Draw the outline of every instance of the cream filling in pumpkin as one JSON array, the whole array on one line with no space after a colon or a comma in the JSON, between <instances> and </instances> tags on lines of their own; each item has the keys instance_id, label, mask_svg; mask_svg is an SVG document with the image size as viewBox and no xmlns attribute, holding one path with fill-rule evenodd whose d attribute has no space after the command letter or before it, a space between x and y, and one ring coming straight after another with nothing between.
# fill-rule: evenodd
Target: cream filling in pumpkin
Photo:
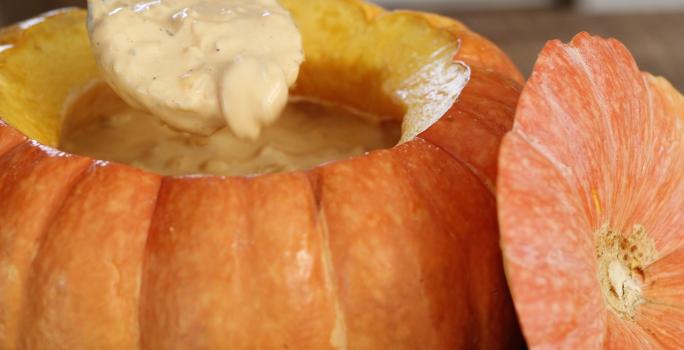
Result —
<instances>
[{"instance_id":1,"label":"cream filling in pumpkin","mask_svg":"<svg viewBox=\"0 0 684 350\"><path fill-rule=\"evenodd\" d=\"M288 90L297 80L300 66L304 58L301 36L288 11L274 0L89 0L89 27L93 51L105 79L130 105L158 116L168 124L178 129L207 136L226 125L239 137L256 140L264 127L273 123L281 114L288 100Z\"/></svg>"},{"instance_id":2,"label":"cream filling in pumpkin","mask_svg":"<svg viewBox=\"0 0 684 350\"><path fill-rule=\"evenodd\" d=\"M308 169L325 162L353 157L375 149L390 148L398 142L400 135L400 125L398 121L385 121L339 106L302 100L291 100L275 124L265 128L257 140L242 140L225 127L210 136L202 136L172 129L151 114L131 108L104 83L94 83L79 91L75 91L67 101L63 113L63 124L60 148L66 151L99 159L120 162L165 175L210 174L236 176Z\"/></svg>"}]
</instances>

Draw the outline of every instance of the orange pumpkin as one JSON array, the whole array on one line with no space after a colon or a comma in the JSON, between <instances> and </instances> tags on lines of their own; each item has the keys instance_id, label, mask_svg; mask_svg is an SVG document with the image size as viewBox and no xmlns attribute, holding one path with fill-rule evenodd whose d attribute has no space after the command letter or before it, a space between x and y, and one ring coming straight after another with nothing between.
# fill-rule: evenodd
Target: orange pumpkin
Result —
<instances>
[{"instance_id":1,"label":"orange pumpkin","mask_svg":"<svg viewBox=\"0 0 684 350\"><path fill-rule=\"evenodd\" d=\"M531 349L680 349L684 348L684 184L684 98L665 80L640 71L628 50L618 41L599 38L582 33L566 45L554 40L545 47L521 96L513 129L505 138L501 152L498 194L504 258L512 292L525 336Z\"/></svg>"},{"instance_id":2,"label":"orange pumpkin","mask_svg":"<svg viewBox=\"0 0 684 350\"><path fill-rule=\"evenodd\" d=\"M98 76L85 32L85 13L80 10L61 10L5 30L0 35L0 184L0 349L159 349L220 348L301 349L504 348L520 342L515 315L503 273L499 248L494 191L497 153L501 137L510 128L521 81L520 73L496 47L452 19L411 12L389 12L354 0L285 0L303 34L306 58L295 94L340 102L368 112L404 118L403 142L396 147L305 171L253 177L167 177L53 150L59 137L59 111L69 91Z\"/></svg>"}]
</instances>

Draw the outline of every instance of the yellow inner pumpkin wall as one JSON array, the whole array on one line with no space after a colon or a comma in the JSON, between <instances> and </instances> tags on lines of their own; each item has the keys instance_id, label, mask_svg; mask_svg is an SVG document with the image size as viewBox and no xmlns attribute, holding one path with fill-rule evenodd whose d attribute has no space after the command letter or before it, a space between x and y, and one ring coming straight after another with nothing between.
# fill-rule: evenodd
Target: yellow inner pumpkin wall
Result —
<instances>
[{"instance_id":1,"label":"yellow inner pumpkin wall","mask_svg":"<svg viewBox=\"0 0 684 350\"><path fill-rule=\"evenodd\" d=\"M303 36L306 60L303 66L293 94L342 104L375 115L403 119L402 140L407 141L426 129L447 111L468 79L468 70L464 65L452 63L459 42L453 33L430 26L424 17L409 14L387 13L372 5L351 8L348 3L361 3L355 0L283 0L283 4L290 10ZM30 137L48 146L57 147L60 133L60 112L69 93L98 77L98 71L91 52L86 27L86 11L76 10L61 16L47 16L41 19L42 26L33 26L37 20L26 22L0 32L0 118ZM52 35L58 31L62 33L69 31L68 35ZM406 55L408 42L412 55Z\"/></svg>"}]
</instances>

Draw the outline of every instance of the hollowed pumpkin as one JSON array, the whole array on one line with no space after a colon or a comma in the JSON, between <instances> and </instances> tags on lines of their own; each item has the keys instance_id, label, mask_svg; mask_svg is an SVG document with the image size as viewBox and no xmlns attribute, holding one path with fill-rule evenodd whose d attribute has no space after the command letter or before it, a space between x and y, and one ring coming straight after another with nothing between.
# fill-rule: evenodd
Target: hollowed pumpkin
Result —
<instances>
[{"instance_id":1,"label":"hollowed pumpkin","mask_svg":"<svg viewBox=\"0 0 684 350\"><path fill-rule=\"evenodd\" d=\"M5 30L0 35L0 184L0 348L63 349L156 349L223 348L300 349L503 348L519 342L519 333L501 265L493 189L499 141L511 125L521 79L519 73L496 47L455 21L422 13L388 12L353 0L285 0L304 36L306 60L294 93L341 103L372 113L403 118L403 143L393 148L299 172L253 177L164 177L125 166L68 154L49 148L59 141L59 111L69 91L98 76L89 48L83 10L61 10Z\"/></svg>"}]
</instances>

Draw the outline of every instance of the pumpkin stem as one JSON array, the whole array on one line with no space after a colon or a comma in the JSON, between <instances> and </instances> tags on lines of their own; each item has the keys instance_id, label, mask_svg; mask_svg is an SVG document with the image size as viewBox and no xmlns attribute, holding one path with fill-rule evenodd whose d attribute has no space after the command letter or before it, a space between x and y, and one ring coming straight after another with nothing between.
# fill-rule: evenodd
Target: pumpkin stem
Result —
<instances>
[{"instance_id":1,"label":"pumpkin stem","mask_svg":"<svg viewBox=\"0 0 684 350\"><path fill-rule=\"evenodd\" d=\"M655 260L656 252L652 239L648 236L644 227L640 225L635 225L630 236L624 237L618 230L610 229L608 225L603 225L596 234L596 254L598 265L599 281L604 299L609 308L623 319L634 319L637 307L645 302L642 289L644 282L644 269L650 263Z\"/></svg>"}]
</instances>

